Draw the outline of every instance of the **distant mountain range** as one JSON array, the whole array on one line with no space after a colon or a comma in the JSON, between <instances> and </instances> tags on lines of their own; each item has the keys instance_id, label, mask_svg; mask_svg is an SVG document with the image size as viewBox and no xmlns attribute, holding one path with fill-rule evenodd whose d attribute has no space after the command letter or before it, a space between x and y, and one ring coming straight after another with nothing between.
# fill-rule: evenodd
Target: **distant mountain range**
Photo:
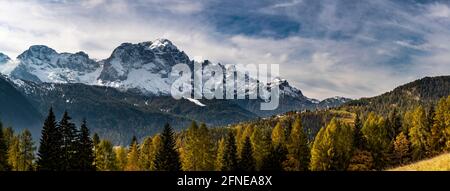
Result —
<instances>
[{"instance_id":1,"label":"distant mountain range","mask_svg":"<svg viewBox=\"0 0 450 191\"><path fill-rule=\"evenodd\" d=\"M73 117L75 122L79 122L83 117L87 118L93 131L116 142L126 141L134 135L140 137L158 132L164 123L168 122L178 129L184 128L193 120L204 122L212 126L220 126L229 124L282 113L294 110L299 110L336 107L350 100L346 98L338 97L329 98L321 101L304 96L300 90L290 85L287 80L278 77L263 86L279 85L280 89L280 105L276 110L262 111L259 107L263 99L251 100L221 100L217 99L209 100L203 99L199 100L189 99L174 100L170 95L170 88L173 80L168 77L172 67L181 62L192 67L196 64L224 66L220 64L207 61L197 62L192 60L167 39L156 39L158 40L134 44L130 43L124 43L117 47L108 58L101 60L92 59L85 52L69 53L60 53L46 46L40 45L32 46L13 60L0 52L0 70L5 75L0 78L0 87L8 90L8 95L1 94L0 99L16 101L24 106L11 108L10 101L0 102L0 118L6 124L21 128L40 129L42 118L52 105L58 114L67 109ZM248 80L254 84L249 87L255 88L260 81ZM29 121L24 124L19 122Z\"/></svg>"}]
</instances>

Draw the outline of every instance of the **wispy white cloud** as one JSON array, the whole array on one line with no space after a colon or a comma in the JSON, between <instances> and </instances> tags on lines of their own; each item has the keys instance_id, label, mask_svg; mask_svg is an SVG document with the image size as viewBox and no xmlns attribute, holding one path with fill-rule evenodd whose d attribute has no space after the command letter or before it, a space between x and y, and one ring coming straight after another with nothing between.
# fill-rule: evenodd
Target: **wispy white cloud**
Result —
<instances>
[{"instance_id":1,"label":"wispy white cloud","mask_svg":"<svg viewBox=\"0 0 450 191\"><path fill-rule=\"evenodd\" d=\"M450 9L448 5L440 3L433 3L427 7L429 12L429 14L428 15L433 18L445 18L449 19L450 17Z\"/></svg>"},{"instance_id":2,"label":"wispy white cloud","mask_svg":"<svg viewBox=\"0 0 450 191\"><path fill-rule=\"evenodd\" d=\"M441 3L417 4L408 4L385 0L348 4L343 1L311 1L307 0L279 1L251 1L241 3L251 16L249 22L245 20L241 10L233 12L235 7L214 6L217 1L159 0L138 0L134 1L118 0L50 1L39 1L0 1L0 50L13 58L33 44L45 44L61 52L85 51L92 57L100 59L106 58L119 43L147 41L158 38L168 38L192 58L202 58L221 63L262 63L281 64L280 73L309 97L322 98L337 95L351 97L372 96L389 90L401 84L422 76L447 74L450 69L450 46L450 22L448 18L448 5ZM282 38L266 35L253 35L238 33L226 33L221 30L224 26L216 27L217 15L204 14L212 9L219 9L231 18L244 20L246 24L238 27L247 28L260 23L256 20L260 15L263 19L281 16L284 25L286 19L301 26L298 33L290 32ZM233 23L241 20L228 20L220 23ZM274 24L269 27L285 27Z\"/></svg>"}]
</instances>

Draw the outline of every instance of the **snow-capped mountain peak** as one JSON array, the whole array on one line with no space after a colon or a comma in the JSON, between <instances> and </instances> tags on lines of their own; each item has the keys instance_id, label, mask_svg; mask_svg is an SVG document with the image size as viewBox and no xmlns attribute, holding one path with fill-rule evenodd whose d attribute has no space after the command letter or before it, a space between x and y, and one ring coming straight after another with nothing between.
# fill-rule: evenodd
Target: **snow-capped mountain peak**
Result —
<instances>
[{"instance_id":1,"label":"snow-capped mountain peak","mask_svg":"<svg viewBox=\"0 0 450 191\"><path fill-rule=\"evenodd\" d=\"M155 51L162 52L175 51L179 51L177 47L169 40L167 39L161 38L153 41L149 47L151 49Z\"/></svg>"},{"instance_id":2,"label":"snow-capped mountain peak","mask_svg":"<svg viewBox=\"0 0 450 191\"><path fill-rule=\"evenodd\" d=\"M17 59L23 60L25 65L26 64L42 64L45 62L51 62L51 61L58 53L54 50L44 45L33 45L27 50L18 56Z\"/></svg>"},{"instance_id":3,"label":"snow-capped mountain peak","mask_svg":"<svg viewBox=\"0 0 450 191\"><path fill-rule=\"evenodd\" d=\"M271 87L276 86L278 86L279 87L281 95L284 96L288 96L296 98L304 98L302 91L290 85L286 79L279 77L275 77L272 81L267 84Z\"/></svg>"},{"instance_id":4,"label":"snow-capped mountain peak","mask_svg":"<svg viewBox=\"0 0 450 191\"><path fill-rule=\"evenodd\" d=\"M102 85L116 87L122 89L137 89L144 93L155 94L170 94L171 81L168 79L172 66L180 63L189 64L191 59L183 52L181 51L167 39L158 39L154 41L143 42L135 44L129 43L124 43L115 49L109 58L108 58L102 62L103 68L98 78L97 84Z\"/></svg>"},{"instance_id":5,"label":"snow-capped mountain peak","mask_svg":"<svg viewBox=\"0 0 450 191\"><path fill-rule=\"evenodd\" d=\"M42 45L34 45L18 56L16 62L18 62L17 66L12 70L10 74L12 78L21 79L37 82L69 83L88 83L96 78L92 76L98 75L100 64L90 58L85 52L79 52L74 54L68 53L59 53L49 47Z\"/></svg>"},{"instance_id":6,"label":"snow-capped mountain peak","mask_svg":"<svg viewBox=\"0 0 450 191\"><path fill-rule=\"evenodd\" d=\"M177 48L170 40L161 38L156 40L137 43L123 43L115 49L108 58L100 61L96 61L90 58L85 52L69 53L59 53L53 49L46 46L40 45L32 46L16 58L16 66L9 75L14 79L21 79L31 81L38 83L44 82L55 83L82 83L90 85L100 85L113 87L124 90L137 90L144 94L161 95L169 95L173 79L169 79L169 75L174 65L181 63L187 64L192 68L194 63L185 53ZM288 97L298 100L306 100L311 103L317 100L310 100L302 94L300 90L290 85L288 81L280 77L277 77L264 85L268 90L278 85L281 97ZM248 78L249 86L248 92L256 92L260 82L256 79L252 79ZM212 63L207 60L202 63L197 63L204 67L208 65L217 65L225 69L226 66L216 63ZM241 83L242 86L236 86L240 91L247 87ZM203 73L208 73L208 71L203 71ZM204 77L204 81L209 80Z\"/></svg>"}]
</instances>

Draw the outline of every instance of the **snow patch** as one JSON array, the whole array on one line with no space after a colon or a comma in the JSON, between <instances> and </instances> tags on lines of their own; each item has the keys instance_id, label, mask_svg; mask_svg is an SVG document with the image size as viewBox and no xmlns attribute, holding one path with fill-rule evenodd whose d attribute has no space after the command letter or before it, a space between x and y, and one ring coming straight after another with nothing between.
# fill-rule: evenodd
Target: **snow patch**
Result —
<instances>
[{"instance_id":1,"label":"snow patch","mask_svg":"<svg viewBox=\"0 0 450 191\"><path fill-rule=\"evenodd\" d=\"M205 105L198 100L192 98L188 98L184 97L186 99L194 103L199 106L203 107L205 106L207 105Z\"/></svg>"}]
</instances>

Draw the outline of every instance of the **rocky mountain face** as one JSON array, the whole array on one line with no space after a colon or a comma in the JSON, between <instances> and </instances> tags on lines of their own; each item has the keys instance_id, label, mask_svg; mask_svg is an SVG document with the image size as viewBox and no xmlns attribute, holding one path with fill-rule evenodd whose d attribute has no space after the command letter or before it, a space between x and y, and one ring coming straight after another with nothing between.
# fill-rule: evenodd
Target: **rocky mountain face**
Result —
<instances>
[{"instance_id":1,"label":"rocky mountain face","mask_svg":"<svg viewBox=\"0 0 450 191\"><path fill-rule=\"evenodd\" d=\"M21 79L41 83L41 82L56 83L83 83L90 84L95 81L101 69L100 64L90 58L85 52L79 52L74 54L68 53L58 53L54 50L46 46L40 45L31 46L31 47L17 57L19 63L17 67L11 72L10 76L15 79Z\"/></svg>"},{"instance_id":2,"label":"rocky mountain face","mask_svg":"<svg viewBox=\"0 0 450 191\"><path fill-rule=\"evenodd\" d=\"M318 108L318 101L314 99L307 98L300 90L292 86L290 86L287 80L279 78L275 78L275 80L266 86L278 86L280 90L279 105L277 109L273 110L260 110L260 105L264 100L260 99L252 100L233 100L236 102L242 107L260 116L266 117L269 116L284 113L288 111L301 110L313 110Z\"/></svg>"},{"instance_id":3,"label":"rocky mountain face","mask_svg":"<svg viewBox=\"0 0 450 191\"><path fill-rule=\"evenodd\" d=\"M171 123L177 129L184 128L192 120L204 122L211 126L219 126L282 113L289 111L333 107L345 103L348 99L331 99L322 102L305 97L300 90L290 85L286 79L276 78L268 83L264 84L247 76L250 91L255 91L259 84L269 89L278 86L280 90L280 103L277 109L268 111L260 110L260 105L265 99L235 99L231 100L221 99L196 99L186 98L177 101L171 97L170 91L173 80L169 76L173 66L180 63L187 64L191 69L196 64L203 66L217 66L225 69L227 66L207 61L200 63L192 60L167 39L156 40L134 44L125 42L115 49L109 57L103 60L93 60L85 52L71 53L59 53L49 47L41 45L32 46L11 62L18 64L7 74L15 88L30 102L32 107L39 112L41 116L45 116L49 107L53 106L56 112L62 113L65 109L69 111L77 123L85 116L91 124L93 131L116 142L126 141L134 135L140 137L158 132L161 127L167 122ZM0 61L5 63L12 60L1 54ZM236 85L237 89L242 89L246 86ZM206 82L209 78L204 76L202 80Z\"/></svg>"},{"instance_id":4,"label":"rocky mountain face","mask_svg":"<svg viewBox=\"0 0 450 191\"><path fill-rule=\"evenodd\" d=\"M144 42L135 44L129 43L124 43L117 47L107 59L96 61L92 59L84 52L79 52L74 54L68 53L59 53L49 47L41 45L32 46L17 57L18 65L10 74L10 78L31 81L38 83L81 83L89 85L97 85L113 87L123 90L128 90L132 89L137 90L146 95L170 95L170 90L173 80L169 79L169 74L173 66L180 63L187 64L192 68L196 64L204 66L211 65L217 65L225 69L224 65L212 63L208 61L201 63L192 61L184 52L180 50L167 39L158 39L154 41ZM292 86L284 79L277 78L272 82L270 82L267 86L279 85L283 97L291 97L304 99L306 101L312 101L302 95L301 91ZM256 91L258 81L249 78L250 86L251 91ZM209 80L205 77L203 81Z\"/></svg>"},{"instance_id":5,"label":"rocky mountain face","mask_svg":"<svg viewBox=\"0 0 450 191\"><path fill-rule=\"evenodd\" d=\"M111 56L105 60L101 61L103 68L98 78L98 84L108 86L124 89L137 89L146 94L161 95L169 95L172 82L168 77L172 67L177 64L190 64L190 59L185 53L181 51L168 40L166 39L158 39L153 42L144 42L136 44L124 43L114 50Z\"/></svg>"}]
</instances>

